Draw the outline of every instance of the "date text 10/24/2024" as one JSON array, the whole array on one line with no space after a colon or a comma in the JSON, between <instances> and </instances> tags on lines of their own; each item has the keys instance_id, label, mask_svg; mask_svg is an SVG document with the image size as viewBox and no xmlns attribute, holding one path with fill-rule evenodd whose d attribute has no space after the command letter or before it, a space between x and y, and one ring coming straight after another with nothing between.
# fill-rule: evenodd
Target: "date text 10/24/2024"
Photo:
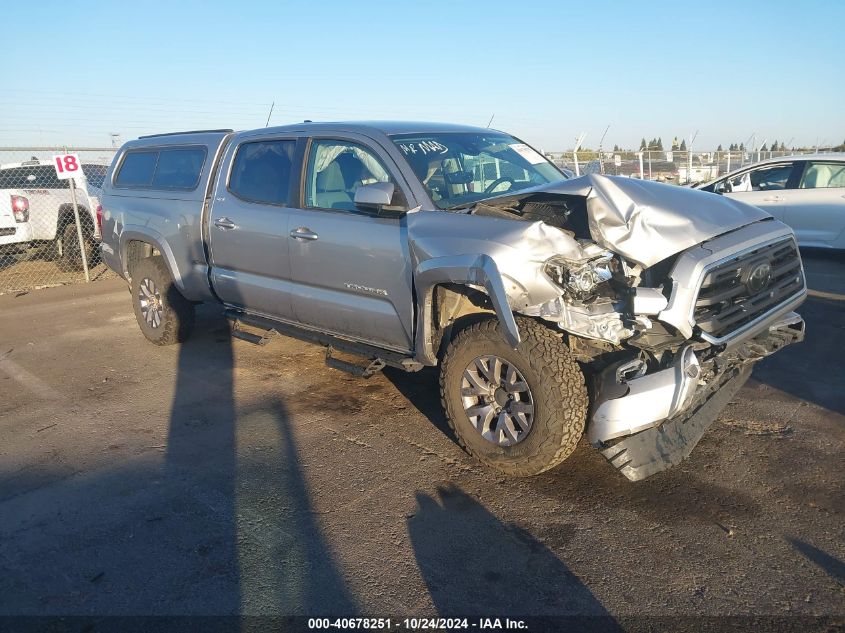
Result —
<instances>
[{"instance_id":1,"label":"date text 10/24/2024","mask_svg":"<svg viewBox=\"0 0 845 633\"><path fill-rule=\"evenodd\" d=\"M380 618L308 618L308 630L346 629L379 630L407 630L411 631L430 630L438 631L443 630L527 630L527 625L523 620L506 618L480 618L476 619L462 618L406 618L402 619Z\"/></svg>"}]
</instances>

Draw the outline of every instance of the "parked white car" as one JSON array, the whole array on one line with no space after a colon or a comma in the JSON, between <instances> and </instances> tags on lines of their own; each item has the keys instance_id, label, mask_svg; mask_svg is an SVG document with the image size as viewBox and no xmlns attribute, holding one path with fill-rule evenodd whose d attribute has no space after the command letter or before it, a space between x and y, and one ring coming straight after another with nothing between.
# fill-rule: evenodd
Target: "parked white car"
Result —
<instances>
[{"instance_id":1,"label":"parked white car","mask_svg":"<svg viewBox=\"0 0 845 633\"><path fill-rule=\"evenodd\" d=\"M810 247L845 249L845 154L813 154L769 159L734 171L722 177L697 186L698 189L724 195L761 208L793 228L801 246Z\"/></svg>"},{"instance_id":2,"label":"parked white car","mask_svg":"<svg viewBox=\"0 0 845 633\"><path fill-rule=\"evenodd\" d=\"M19 255L28 249L31 238L31 232L29 218L29 202L26 197L15 195L5 195L0 198L0 268L16 261Z\"/></svg>"},{"instance_id":3,"label":"parked white car","mask_svg":"<svg viewBox=\"0 0 845 633\"><path fill-rule=\"evenodd\" d=\"M11 195L27 198L29 207L31 238L34 246L45 246L44 253L51 257L55 257L60 268L64 270L81 270L82 262L74 216L69 181L57 179L52 162L34 159L26 162L0 165L0 197L7 200ZM100 237L96 215L102 185L108 166L90 163L82 163L83 175L74 177L83 235L90 258L98 256L92 242Z\"/></svg>"}]
</instances>

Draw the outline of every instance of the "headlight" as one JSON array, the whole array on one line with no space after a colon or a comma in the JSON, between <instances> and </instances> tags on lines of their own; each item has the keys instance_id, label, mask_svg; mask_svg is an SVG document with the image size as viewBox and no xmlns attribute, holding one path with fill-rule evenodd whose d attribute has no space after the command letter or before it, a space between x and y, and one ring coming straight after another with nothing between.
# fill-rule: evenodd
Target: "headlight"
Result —
<instances>
[{"instance_id":1,"label":"headlight","mask_svg":"<svg viewBox=\"0 0 845 633\"><path fill-rule=\"evenodd\" d=\"M556 257L549 259L543 267L548 277L564 290L569 290L577 297L581 299L589 298L599 284L610 280L613 276L611 267L614 254L607 252L587 261L574 261Z\"/></svg>"}]
</instances>

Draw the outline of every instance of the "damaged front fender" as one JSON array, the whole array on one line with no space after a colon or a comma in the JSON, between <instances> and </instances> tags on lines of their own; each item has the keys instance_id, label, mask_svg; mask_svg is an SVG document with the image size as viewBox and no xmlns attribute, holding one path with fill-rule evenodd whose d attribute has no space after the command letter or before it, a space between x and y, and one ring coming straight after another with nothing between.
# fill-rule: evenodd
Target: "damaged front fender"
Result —
<instances>
[{"instance_id":1,"label":"damaged front fender","mask_svg":"<svg viewBox=\"0 0 845 633\"><path fill-rule=\"evenodd\" d=\"M516 347L521 340L516 322L508 302L508 297L496 264L490 256L484 254L452 256L433 258L419 264L415 270L415 282L419 305L416 342L421 361L433 364L437 361L429 333L428 325L432 322L433 289L437 284L450 283L484 288L492 303L497 317L504 328L506 340L512 347Z\"/></svg>"},{"instance_id":2,"label":"damaged front fender","mask_svg":"<svg viewBox=\"0 0 845 633\"><path fill-rule=\"evenodd\" d=\"M414 285L419 307L415 338L418 361L428 364L436 364L436 352L431 341L433 288L440 284L460 284L483 290L488 296L499 320L504 327L509 344L516 346L520 339L513 313L532 314L535 307L560 297L561 289L553 283L543 271L543 265L549 258L562 255L577 261L585 256L582 246L570 234L541 222L529 222L445 212L418 212L408 215L408 240L414 268Z\"/></svg>"},{"instance_id":3,"label":"damaged front fender","mask_svg":"<svg viewBox=\"0 0 845 633\"><path fill-rule=\"evenodd\" d=\"M517 346L519 335L513 313L542 318L571 333L616 344L634 333L623 324L621 316L609 302L601 301L590 305L570 304L563 295L564 290L545 273L545 265L554 258L575 262L585 262L602 254L603 250L592 242L580 242L569 232L540 221L527 222L518 219L451 213L418 212L408 216L409 245L414 267L414 282L418 305L415 339L418 361L428 364L437 363L432 336L433 288L440 284L459 284L482 290L487 294L499 320L503 324L509 344Z\"/></svg>"}]
</instances>

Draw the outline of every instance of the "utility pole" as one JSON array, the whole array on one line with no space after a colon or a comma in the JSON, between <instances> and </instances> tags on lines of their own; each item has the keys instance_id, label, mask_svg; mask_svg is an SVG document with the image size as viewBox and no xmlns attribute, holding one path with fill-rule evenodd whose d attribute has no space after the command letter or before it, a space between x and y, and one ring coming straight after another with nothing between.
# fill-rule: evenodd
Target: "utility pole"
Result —
<instances>
[{"instance_id":1,"label":"utility pole","mask_svg":"<svg viewBox=\"0 0 845 633\"><path fill-rule=\"evenodd\" d=\"M580 136L576 138L575 145L573 151L573 157L576 177L580 176L580 171L577 153L581 146L586 135L585 131Z\"/></svg>"},{"instance_id":2,"label":"utility pole","mask_svg":"<svg viewBox=\"0 0 845 633\"><path fill-rule=\"evenodd\" d=\"M601 137L598 148L599 153L600 173L603 174L604 172L602 151L603 141L609 129L610 125L609 123Z\"/></svg>"},{"instance_id":3,"label":"utility pole","mask_svg":"<svg viewBox=\"0 0 845 633\"><path fill-rule=\"evenodd\" d=\"M687 176L687 184L692 183L692 150L693 144L698 135L699 130L696 130L694 134L691 135L689 144L687 150L687 161L688 165Z\"/></svg>"},{"instance_id":4,"label":"utility pole","mask_svg":"<svg viewBox=\"0 0 845 633\"><path fill-rule=\"evenodd\" d=\"M747 148L752 145L756 138L756 132L754 132L746 141L744 145ZM741 163L740 167L744 166L745 159L746 149L742 149L741 152Z\"/></svg>"}]
</instances>

